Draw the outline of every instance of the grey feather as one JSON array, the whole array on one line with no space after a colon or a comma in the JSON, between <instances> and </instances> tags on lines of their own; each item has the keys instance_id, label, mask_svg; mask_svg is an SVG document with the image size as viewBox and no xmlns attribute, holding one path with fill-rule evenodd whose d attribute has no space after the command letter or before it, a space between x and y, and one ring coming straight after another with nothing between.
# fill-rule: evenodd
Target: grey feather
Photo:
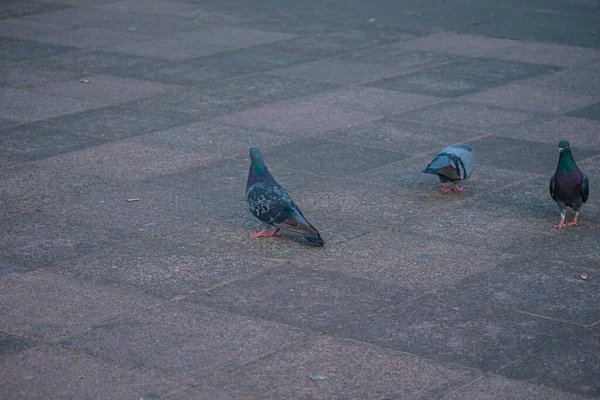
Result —
<instances>
[{"instance_id":1,"label":"grey feather","mask_svg":"<svg viewBox=\"0 0 600 400\"><path fill-rule=\"evenodd\" d=\"M423 172L426 173L438 175L442 182L453 182L469 178L473 172L474 168L474 157L469 144L455 146L448 146L440 151Z\"/></svg>"}]
</instances>

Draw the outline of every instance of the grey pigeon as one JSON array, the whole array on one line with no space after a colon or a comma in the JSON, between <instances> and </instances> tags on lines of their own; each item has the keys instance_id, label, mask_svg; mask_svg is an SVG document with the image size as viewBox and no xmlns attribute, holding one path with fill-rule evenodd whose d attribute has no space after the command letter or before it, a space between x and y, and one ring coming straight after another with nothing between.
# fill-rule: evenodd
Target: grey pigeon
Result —
<instances>
[{"instance_id":1,"label":"grey pigeon","mask_svg":"<svg viewBox=\"0 0 600 400\"><path fill-rule=\"evenodd\" d=\"M559 208L561 216L560 222L555 227L560 228L577 225L577 221L582 205L588 200L589 194L589 184L588 177L578 168L572 155L570 146L568 141L561 141L558 145L560 155L556 171L551 178L549 187L551 196L556 202ZM575 219L571 222L565 225L566 208L569 207L575 211Z\"/></svg>"},{"instance_id":2,"label":"grey pigeon","mask_svg":"<svg viewBox=\"0 0 600 400\"><path fill-rule=\"evenodd\" d=\"M272 233L264 231L249 235L253 238L277 236L280 229L302 235L312 244L323 245L324 241L317 230L307 220L284 188L278 184L265 165L262 154L258 148L251 148L249 152L251 160L246 190L246 196L250 211L259 220L276 228Z\"/></svg>"},{"instance_id":3,"label":"grey pigeon","mask_svg":"<svg viewBox=\"0 0 600 400\"><path fill-rule=\"evenodd\" d=\"M426 168L421 172L438 175L441 183L441 189L443 193L460 192L465 190L458 186L458 181L466 179L472 174L474 167L474 158L471 146L467 144L446 147L440 151ZM449 182L453 182L453 189L448 189L445 184Z\"/></svg>"}]
</instances>

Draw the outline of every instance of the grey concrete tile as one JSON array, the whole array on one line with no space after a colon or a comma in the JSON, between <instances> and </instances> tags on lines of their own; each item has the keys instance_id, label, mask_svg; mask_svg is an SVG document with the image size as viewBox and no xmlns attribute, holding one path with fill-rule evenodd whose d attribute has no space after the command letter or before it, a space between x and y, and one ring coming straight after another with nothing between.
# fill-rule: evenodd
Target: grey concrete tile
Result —
<instances>
[{"instance_id":1,"label":"grey concrete tile","mask_svg":"<svg viewBox=\"0 0 600 400\"><path fill-rule=\"evenodd\" d=\"M44 62L45 63L31 63L6 66L0 70L0 85L21 88L33 87L50 83L70 80L81 77L81 73L73 70L66 70L59 68L53 64Z\"/></svg>"},{"instance_id":2,"label":"grey concrete tile","mask_svg":"<svg viewBox=\"0 0 600 400\"><path fill-rule=\"evenodd\" d=\"M0 111L0 118L21 122L30 122L59 116L91 109L101 106L93 101L89 101L33 92L22 89L4 88L0 93L0 102L5 105Z\"/></svg>"},{"instance_id":3,"label":"grey concrete tile","mask_svg":"<svg viewBox=\"0 0 600 400\"><path fill-rule=\"evenodd\" d=\"M135 137L136 142L145 143L153 145L165 145L172 148L205 152L221 157L239 154L247 155L250 147L258 147L265 149L294 141L297 137L262 129L250 128L213 121L194 123L143 135Z\"/></svg>"},{"instance_id":4,"label":"grey concrete tile","mask_svg":"<svg viewBox=\"0 0 600 400\"><path fill-rule=\"evenodd\" d=\"M38 37L56 30L65 29L64 23L45 22L23 18L10 18L2 20L2 26L0 26L0 36L28 41L35 41Z\"/></svg>"},{"instance_id":5,"label":"grey concrete tile","mask_svg":"<svg viewBox=\"0 0 600 400\"><path fill-rule=\"evenodd\" d=\"M600 383L597 378L599 370L600 330L596 329L580 329L562 340L545 346L537 352L502 369L499 373L510 378L528 381L534 383L552 385L564 390L577 393L587 398L600 396Z\"/></svg>"},{"instance_id":6,"label":"grey concrete tile","mask_svg":"<svg viewBox=\"0 0 600 400\"><path fill-rule=\"evenodd\" d=\"M479 375L477 371L434 363L414 356L356 342L326 337L318 337L254 364L211 379L214 384L230 389L250 393L262 398L398 398L424 399L432 398L451 388L465 384ZM384 371L396 371L389 374Z\"/></svg>"},{"instance_id":7,"label":"grey concrete tile","mask_svg":"<svg viewBox=\"0 0 600 400\"><path fill-rule=\"evenodd\" d=\"M103 250L120 242L123 238L122 234L93 226L77 221L71 221L37 212L27 214L19 217L4 221L4 226L0 233L0 257L8 262L11 267L20 270L35 270L65 260L69 258Z\"/></svg>"},{"instance_id":8,"label":"grey concrete tile","mask_svg":"<svg viewBox=\"0 0 600 400\"><path fill-rule=\"evenodd\" d=\"M452 101L426 106L416 110L412 110L398 115L399 118L417 122L443 126L448 126L468 128L490 133L494 133L496 129L500 128L516 126L530 121L542 119L542 116L531 112L525 112L501 108L479 104Z\"/></svg>"},{"instance_id":9,"label":"grey concrete tile","mask_svg":"<svg viewBox=\"0 0 600 400\"><path fill-rule=\"evenodd\" d=\"M396 228L392 230L385 230L364 235L333 246L325 246L319 253L301 254L291 254L289 258L315 269L336 272L418 290L430 290L457 282L475 273L483 271L504 263L512 255L491 250L443 242L436 238L420 236ZM399 224L397 218L394 222Z\"/></svg>"},{"instance_id":10,"label":"grey concrete tile","mask_svg":"<svg viewBox=\"0 0 600 400\"><path fill-rule=\"evenodd\" d=\"M84 398L90 396L102 398L158 398L189 386L186 382L151 371L145 371L133 366L74 352L51 346L41 346L7 358L0 365L1 376L0 381L5 396L12 398L21 398L25 396L29 399L64 398ZM30 379L33 375L37 379Z\"/></svg>"},{"instance_id":11,"label":"grey concrete tile","mask_svg":"<svg viewBox=\"0 0 600 400\"><path fill-rule=\"evenodd\" d=\"M528 315L450 297L428 294L419 298L387 309L370 318L359 321L336 331L338 335L418 355L439 361L453 363L485 370L494 370L520 359L530 351L535 351L543 347L557 346L564 341L564 337L575 333L579 330L574 326Z\"/></svg>"},{"instance_id":12,"label":"grey concrete tile","mask_svg":"<svg viewBox=\"0 0 600 400\"><path fill-rule=\"evenodd\" d=\"M587 64L597 62L600 58L600 51L581 47L560 45L548 43L542 43L530 41L515 41L510 45L489 51L485 55L490 57L525 62L534 63L564 67L572 67L586 69Z\"/></svg>"},{"instance_id":13,"label":"grey concrete tile","mask_svg":"<svg viewBox=\"0 0 600 400\"><path fill-rule=\"evenodd\" d=\"M512 260L508 263L495 269L471 276L455 285L445 288L444 292L454 296L492 304L505 308L575 323L587 325L600 321L600 307L596 298L600 282L596 279L581 280L581 270L562 264L549 262L539 258L534 259L522 258Z\"/></svg>"},{"instance_id":14,"label":"grey concrete tile","mask_svg":"<svg viewBox=\"0 0 600 400\"><path fill-rule=\"evenodd\" d=\"M518 42L514 40L467 34L460 34L446 31L432 34L405 41L394 46L403 49L418 51L425 51L435 53L447 54L473 57L485 55L493 51L499 51ZM514 60L517 61L528 61L526 60Z\"/></svg>"},{"instance_id":15,"label":"grey concrete tile","mask_svg":"<svg viewBox=\"0 0 600 400\"><path fill-rule=\"evenodd\" d=\"M228 400L251 400L257 398L239 393L235 393L204 385L198 385L189 389L180 391L167 397L170 400L192 400L199 399Z\"/></svg>"},{"instance_id":16,"label":"grey concrete tile","mask_svg":"<svg viewBox=\"0 0 600 400\"><path fill-rule=\"evenodd\" d=\"M33 91L44 93L57 95L100 103L105 105L109 105L137 100L154 95L178 89L181 87L158 83L138 80L129 78L121 78L104 75L86 76L88 83L82 83L80 79L64 82L52 83L32 88Z\"/></svg>"},{"instance_id":17,"label":"grey concrete tile","mask_svg":"<svg viewBox=\"0 0 600 400\"><path fill-rule=\"evenodd\" d=\"M169 129L173 127L188 124L194 120L188 116L171 113L166 114L134 109L124 108L116 106L110 106L66 115L36 123L36 127L41 126L47 129L63 129L70 132L83 134L89 136L109 140L117 140L146 134L151 132Z\"/></svg>"},{"instance_id":18,"label":"grey concrete tile","mask_svg":"<svg viewBox=\"0 0 600 400\"><path fill-rule=\"evenodd\" d=\"M600 121L600 102L596 103L596 104L580 109L569 112L567 115L577 117L589 119L596 120Z\"/></svg>"},{"instance_id":19,"label":"grey concrete tile","mask_svg":"<svg viewBox=\"0 0 600 400\"><path fill-rule=\"evenodd\" d=\"M132 43L150 39L149 35L140 34L136 31L117 31L95 27L79 26L68 26L62 28L43 33L36 36L34 40L41 42L73 47L83 49L93 49L98 50L113 45L125 43Z\"/></svg>"},{"instance_id":20,"label":"grey concrete tile","mask_svg":"<svg viewBox=\"0 0 600 400\"><path fill-rule=\"evenodd\" d=\"M37 344L34 341L20 338L19 337L2 333L0 336L0 361L11 355L17 353L21 352Z\"/></svg>"},{"instance_id":21,"label":"grey concrete tile","mask_svg":"<svg viewBox=\"0 0 600 400\"><path fill-rule=\"evenodd\" d=\"M364 83L398 75L398 71L392 66L383 64L363 63L333 59L323 59L308 63L300 64L276 70L272 72L277 75L317 81L329 82L348 85Z\"/></svg>"},{"instance_id":22,"label":"grey concrete tile","mask_svg":"<svg viewBox=\"0 0 600 400\"><path fill-rule=\"evenodd\" d=\"M49 129L45 126L34 123L29 124L23 124L10 127L4 129L0 129L0 157L3 163L7 161L35 161L88 147L105 143L107 141L100 138L90 137L84 135L80 132L75 132L56 129Z\"/></svg>"},{"instance_id":23,"label":"grey concrete tile","mask_svg":"<svg viewBox=\"0 0 600 400\"><path fill-rule=\"evenodd\" d=\"M332 141L381 149L403 152L410 156L425 152L431 153L436 150L440 150L447 145L465 143L472 139L482 135L478 132L460 128L432 126L414 122L388 118L383 120L379 120L337 131L325 134L321 138Z\"/></svg>"},{"instance_id":24,"label":"grey concrete tile","mask_svg":"<svg viewBox=\"0 0 600 400\"><path fill-rule=\"evenodd\" d=\"M251 363L306 339L309 335L301 330L252 318L234 315L227 312L212 310L196 305L176 301L98 326L69 339L70 345L79 350L157 370L182 377L201 379Z\"/></svg>"},{"instance_id":25,"label":"grey concrete tile","mask_svg":"<svg viewBox=\"0 0 600 400\"><path fill-rule=\"evenodd\" d=\"M101 324L123 315L134 315L159 304L159 300L130 291L125 293L113 289L92 285L43 271L37 271L24 274L13 274L0 277L1 296L3 305L3 317L0 323L4 332L38 338L48 341L55 341L67 336L88 330L97 324ZM64 300L67 293L68 301Z\"/></svg>"},{"instance_id":26,"label":"grey concrete tile","mask_svg":"<svg viewBox=\"0 0 600 400\"><path fill-rule=\"evenodd\" d=\"M57 4L43 4L43 3L26 0L7 0L2 2L2 6L0 9L0 19L4 19L14 17L30 16L35 14L65 9L65 6Z\"/></svg>"},{"instance_id":27,"label":"grey concrete tile","mask_svg":"<svg viewBox=\"0 0 600 400\"><path fill-rule=\"evenodd\" d=\"M566 93L561 90L557 90L551 87L532 87L525 84L515 83L495 88L485 91L461 97L461 101L465 101L485 104L500 107L529 111L555 114L568 112L595 103L600 97L588 95Z\"/></svg>"},{"instance_id":28,"label":"grey concrete tile","mask_svg":"<svg viewBox=\"0 0 600 400\"><path fill-rule=\"evenodd\" d=\"M590 399L589 397L585 397L541 384L537 384L511 379L507 379L497 375L489 374L445 395L440 398L442 400L493 400L501 398L520 400L581 400Z\"/></svg>"},{"instance_id":29,"label":"grey concrete tile","mask_svg":"<svg viewBox=\"0 0 600 400\"><path fill-rule=\"evenodd\" d=\"M398 75L412 72L435 65L445 63L458 57L455 56L425 51L418 49L415 51L406 49L405 40L395 44L358 49L346 54L341 55L339 59L370 64L371 63L389 65L393 66L396 70Z\"/></svg>"},{"instance_id":30,"label":"grey concrete tile","mask_svg":"<svg viewBox=\"0 0 600 400\"><path fill-rule=\"evenodd\" d=\"M70 172L60 171L49 168L39 167L27 165L14 167L3 171L0 175L0 192L2 200L0 204L0 215L2 219L14 216L25 211L30 210L49 204L72 199L96 189L96 188L109 186L108 182L102 179Z\"/></svg>"},{"instance_id":31,"label":"grey concrete tile","mask_svg":"<svg viewBox=\"0 0 600 400\"><path fill-rule=\"evenodd\" d=\"M205 305L229 311L311 330L324 331L353 322L374 312L380 308L398 303L413 297L416 293L408 289L357 278L292 266L284 266L274 269L270 269L245 279L241 279L211 290L211 296L201 293L192 300Z\"/></svg>"},{"instance_id":32,"label":"grey concrete tile","mask_svg":"<svg viewBox=\"0 0 600 400\"><path fill-rule=\"evenodd\" d=\"M145 14L158 15L179 16L183 16L190 13L193 13L200 8L198 5L190 4L180 1L151 0L147 1L131 0L119 0L96 6L95 8L122 13L133 14Z\"/></svg>"},{"instance_id":33,"label":"grey concrete tile","mask_svg":"<svg viewBox=\"0 0 600 400\"><path fill-rule=\"evenodd\" d=\"M573 95L588 96L598 99L600 90L600 75L596 72L570 68L553 73L551 73L541 76L535 77L522 81L524 85L532 87L545 89L549 88L558 91Z\"/></svg>"},{"instance_id":34,"label":"grey concrete tile","mask_svg":"<svg viewBox=\"0 0 600 400\"><path fill-rule=\"evenodd\" d=\"M177 112L190 115L199 118L206 118L215 117L279 101L320 92L337 87L333 84L312 82L303 80L286 78L265 74L260 74L247 77L243 77L215 83L197 88L159 94L146 99L128 103L131 107L167 112Z\"/></svg>"},{"instance_id":35,"label":"grey concrete tile","mask_svg":"<svg viewBox=\"0 0 600 400\"><path fill-rule=\"evenodd\" d=\"M351 144L344 144L332 142L316 138L309 138L294 143L294 150L291 154L288 145L281 145L264 152L266 166L279 166L289 169L312 173L318 176L342 177L358 173L406 158L406 154L376 149L372 149Z\"/></svg>"},{"instance_id":36,"label":"grey concrete tile","mask_svg":"<svg viewBox=\"0 0 600 400\"><path fill-rule=\"evenodd\" d=\"M219 120L229 124L239 125L251 128L267 129L272 131L309 136L345 127L364 123L377 118L373 115L356 111L348 111L328 106L313 105L308 103L288 102L280 102L223 116Z\"/></svg>"},{"instance_id":37,"label":"grey concrete tile","mask_svg":"<svg viewBox=\"0 0 600 400\"><path fill-rule=\"evenodd\" d=\"M224 249L216 249L208 244L193 246L165 241L145 240L147 241L132 240L112 248L110 252L92 254L62 262L49 268L50 271L71 276L100 285L110 285L121 288L126 287L139 291L169 299L202 296L206 296L206 291L212 287L233 280L245 278L277 265L276 262L265 260L248 254L241 258L238 252L229 252Z\"/></svg>"},{"instance_id":38,"label":"grey concrete tile","mask_svg":"<svg viewBox=\"0 0 600 400\"><path fill-rule=\"evenodd\" d=\"M549 73L557 70L556 68L541 65L485 58L466 58L461 59L408 74L369 83L370 86L393 90L398 90L441 97L453 98L510 83L516 81Z\"/></svg>"},{"instance_id":39,"label":"grey concrete tile","mask_svg":"<svg viewBox=\"0 0 600 400\"><path fill-rule=\"evenodd\" d=\"M367 113L375 115L392 115L422 106L441 101L445 99L435 97L368 87L346 87L325 92L310 96L294 99L293 102L304 103L310 104L314 106L333 107L342 109Z\"/></svg>"},{"instance_id":40,"label":"grey concrete tile","mask_svg":"<svg viewBox=\"0 0 600 400\"><path fill-rule=\"evenodd\" d=\"M15 63L46 58L48 57L75 51L77 50L76 48L49 44L26 40L21 40L4 37L0 37L0 65Z\"/></svg>"},{"instance_id":41,"label":"grey concrete tile","mask_svg":"<svg viewBox=\"0 0 600 400\"><path fill-rule=\"evenodd\" d=\"M124 182L139 180L172 173L207 163L215 159L214 155L202 152L191 152L139 143L129 140L122 140L45 159L36 163L41 166L50 166L58 169L65 170L107 178L113 181Z\"/></svg>"}]
</instances>

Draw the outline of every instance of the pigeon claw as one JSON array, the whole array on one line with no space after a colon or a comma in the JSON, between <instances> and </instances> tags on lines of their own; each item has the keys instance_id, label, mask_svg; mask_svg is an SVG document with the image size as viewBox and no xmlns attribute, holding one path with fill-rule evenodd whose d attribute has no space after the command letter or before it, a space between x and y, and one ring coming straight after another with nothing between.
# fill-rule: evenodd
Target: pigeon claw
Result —
<instances>
[{"instance_id":1,"label":"pigeon claw","mask_svg":"<svg viewBox=\"0 0 600 400\"><path fill-rule=\"evenodd\" d=\"M447 187L442 187L441 190L442 192L447 194L448 193L452 193L453 191L453 189L445 188Z\"/></svg>"},{"instance_id":2,"label":"pigeon claw","mask_svg":"<svg viewBox=\"0 0 600 400\"><path fill-rule=\"evenodd\" d=\"M467 190L461 187L456 187L451 190L454 192L464 192Z\"/></svg>"},{"instance_id":3,"label":"pigeon claw","mask_svg":"<svg viewBox=\"0 0 600 400\"><path fill-rule=\"evenodd\" d=\"M560 223L556 225L554 225L554 227L559 229L567 227L567 224L564 223L564 221L560 221Z\"/></svg>"},{"instance_id":4,"label":"pigeon claw","mask_svg":"<svg viewBox=\"0 0 600 400\"><path fill-rule=\"evenodd\" d=\"M252 238L269 237L274 237L278 235L279 229L274 230L276 231L271 232L261 231L257 233L252 234L248 235Z\"/></svg>"},{"instance_id":5,"label":"pigeon claw","mask_svg":"<svg viewBox=\"0 0 600 400\"><path fill-rule=\"evenodd\" d=\"M571 222L566 225L568 226L577 226L577 219L576 219Z\"/></svg>"}]
</instances>

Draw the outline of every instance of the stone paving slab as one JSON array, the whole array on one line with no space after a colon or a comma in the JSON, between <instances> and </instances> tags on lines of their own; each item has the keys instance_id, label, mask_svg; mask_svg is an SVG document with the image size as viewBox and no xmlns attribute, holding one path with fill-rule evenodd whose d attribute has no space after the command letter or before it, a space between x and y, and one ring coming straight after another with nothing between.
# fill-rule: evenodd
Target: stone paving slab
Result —
<instances>
[{"instance_id":1,"label":"stone paving slab","mask_svg":"<svg viewBox=\"0 0 600 400\"><path fill-rule=\"evenodd\" d=\"M7 0L0 3L0 310L0 384L11 398L70 398L261 399L265 398L600 399L598 282L600 269L600 199L595 190L600 174L600 55L598 2L558 0L403 1L317 0L276 2L233 0ZM293 233L254 240L248 235L264 228L249 212L244 198L251 146L260 146L270 170L326 240L322 248ZM582 209L579 226L557 231L558 209L548 192L548 180L557 167L557 142L569 139L577 163L590 179L591 197ZM461 143L471 143L477 164L462 193L443 194L437 177L420 172L442 147Z\"/></svg>"}]
</instances>

